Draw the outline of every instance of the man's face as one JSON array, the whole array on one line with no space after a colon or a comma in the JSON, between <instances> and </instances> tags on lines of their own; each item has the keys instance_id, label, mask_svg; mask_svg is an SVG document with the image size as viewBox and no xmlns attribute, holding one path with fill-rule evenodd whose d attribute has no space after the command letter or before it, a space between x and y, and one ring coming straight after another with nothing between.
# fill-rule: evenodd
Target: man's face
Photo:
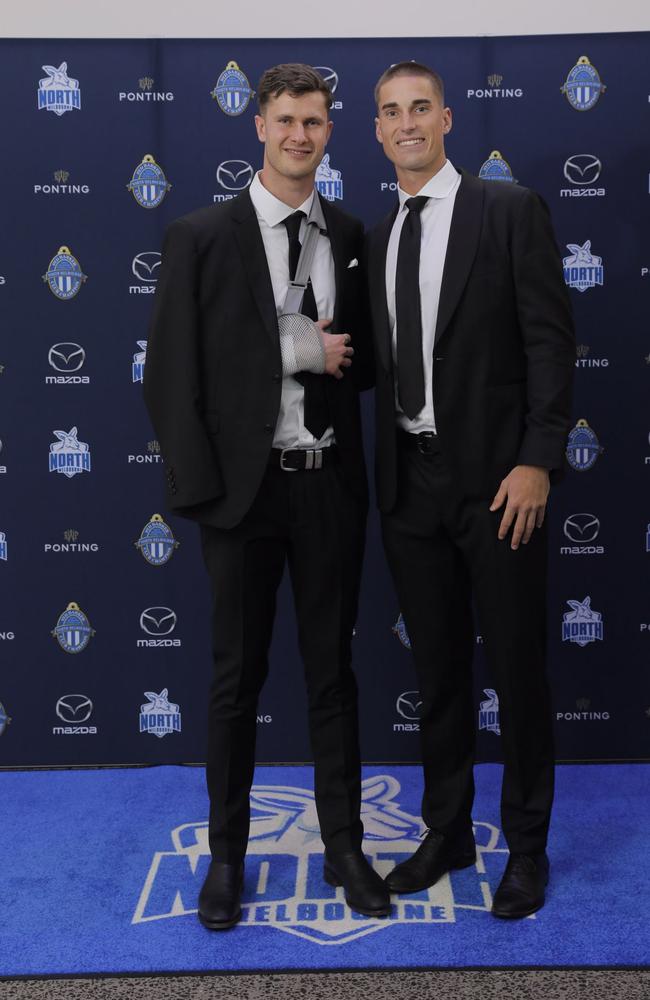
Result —
<instances>
[{"instance_id":1,"label":"man's face","mask_svg":"<svg viewBox=\"0 0 650 1000\"><path fill-rule=\"evenodd\" d=\"M329 120L325 96L320 92L316 91L294 97L286 92L269 100L262 115L257 115L255 119L258 139L265 144L264 171L270 170L283 177L297 180L314 174L322 159L333 125Z\"/></svg>"},{"instance_id":2,"label":"man's face","mask_svg":"<svg viewBox=\"0 0 650 1000\"><path fill-rule=\"evenodd\" d=\"M383 84L379 93L377 116L375 120L377 140L382 144L385 154L394 164L398 172L409 171L433 175L445 162L444 137L451 128L452 121L451 110L444 107L430 79L422 76L397 76Z\"/></svg>"}]
</instances>

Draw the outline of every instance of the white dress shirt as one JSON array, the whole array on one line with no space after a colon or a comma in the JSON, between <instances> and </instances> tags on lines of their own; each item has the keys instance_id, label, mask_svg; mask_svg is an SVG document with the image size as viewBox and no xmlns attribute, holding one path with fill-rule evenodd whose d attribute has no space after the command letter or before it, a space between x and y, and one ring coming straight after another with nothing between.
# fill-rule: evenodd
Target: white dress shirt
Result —
<instances>
[{"instance_id":1,"label":"white dress shirt","mask_svg":"<svg viewBox=\"0 0 650 1000\"><path fill-rule=\"evenodd\" d=\"M423 365L425 385L425 405L412 421L400 409L398 391L397 344L396 300L395 287L399 241L403 224L409 211L405 203L412 196L398 188L400 206L389 239L386 262L386 292L392 340L392 352L395 377L395 395L398 427L412 433L436 430L433 402L433 351L443 271L455 198L461 178L448 159L442 168L417 192L417 196L426 196L430 199L421 210L421 243L419 277L421 304Z\"/></svg>"},{"instance_id":2,"label":"white dress shirt","mask_svg":"<svg viewBox=\"0 0 650 1000\"><path fill-rule=\"evenodd\" d=\"M258 173L252 181L249 192L257 217L264 245L278 316L282 311L289 283L289 244L287 230L282 221L298 210L309 216L315 191L296 209L283 203L264 187ZM304 388L292 376L284 376L282 382L281 403L273 440L273 448L319 448L334 443L333 429L329 426L321 439L316 439L304 426ZM335 299L335 277L334 264L329 238L321 233L318 240L310 275L319 318L332 318ZM304 238L306 223L306 218L301 222L300 241Z\"/></svg>"}]
</instances>

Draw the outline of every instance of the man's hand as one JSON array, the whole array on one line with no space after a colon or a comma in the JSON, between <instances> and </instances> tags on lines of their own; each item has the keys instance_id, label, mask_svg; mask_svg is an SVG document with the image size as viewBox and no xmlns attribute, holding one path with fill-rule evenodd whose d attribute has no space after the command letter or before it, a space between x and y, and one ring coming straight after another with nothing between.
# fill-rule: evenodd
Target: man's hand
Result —
<instances>
[{"instance_id":1,"label":"man's hand","mask_svg":"<svg viewBox=\"0 0 650 1000\"><path fill-rule=\"evenodd\" d=\"M332 319L324 319L317 322L322 337L325 355L325 372L339 379L343 377L342 368L351 367L351 358L354 353L353 348L349 346L351 338L349 334L332 335L326 332L325 327L331 325Z\"/></svg>"},{"instance_id":2,"label":"man's hand","mask_svg":"<svg viewBox=\"0 0 650 1000\"><path fill-rule=\"evenodd\" d=\"M522 465L515 467L502 481L490 507L490 511L497 511L507 499L506 508L500 523L498 538L503 541L514 522L511 543L511 549L516 550L522 541L525 545L529 540L535 527L541 528L544 520L546 504L550 487L548 470L541 467Z\"/></svg>"}]
</instances>

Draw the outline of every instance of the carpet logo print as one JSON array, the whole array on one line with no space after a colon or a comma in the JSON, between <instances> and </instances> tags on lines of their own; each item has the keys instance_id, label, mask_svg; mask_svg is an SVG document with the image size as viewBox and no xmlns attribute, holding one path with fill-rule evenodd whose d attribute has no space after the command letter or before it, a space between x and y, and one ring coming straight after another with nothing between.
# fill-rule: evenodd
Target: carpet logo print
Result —
<instances>
[{"instance_id":1,"label":"carpet logo print","mask_svg":"<svg viewBox=\"0 0 650 1000\"><path fill-rule=\"evenodd\" d=\"M386 919L370 918L352 912L344 901L343 889L327 887L322 878L323 853L313 792L297 786L255 785L251 793L251 821L240 927L268 927L322 945L342 945L360 938L402 924L452 924L467 910L489 914L492 900L485 865L485 855L506 853L497 827L485 822L476 822L477 860L475 867L462 873L462 887L447 874L433 887L414 896L395 897L390 915ZM172 849L155 852L132 918L133 924L196 914L196 901L210 861L207 822L185 823L171 831ZM400 782L392 775L379 775L364 780L361 817L365 828L364 853L382 876L416 849L426 828L420 818L402 810L399 804Z\"/></svg>"}]
</instances>

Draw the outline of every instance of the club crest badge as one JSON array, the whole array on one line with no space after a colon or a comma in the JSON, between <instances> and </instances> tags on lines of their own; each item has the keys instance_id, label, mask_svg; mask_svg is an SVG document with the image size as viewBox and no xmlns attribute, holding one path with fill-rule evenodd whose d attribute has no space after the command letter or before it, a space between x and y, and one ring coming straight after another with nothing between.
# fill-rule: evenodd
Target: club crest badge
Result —
<instances>
[{"instance_id":1,"label":"club crest badge","mask_svg":"<svg viewBox=\"0 0 650 1000\"><path fill-rule=\"evenodd\" d=\"M0 531L0 561L7 561L8 551L6 536L4 532Z\"/></svg>"},{"instance_id":2,"label":"club crest badge","mask_svg":"<svg viewBox=\"0 0 650 1000\"><path fill-rule=\"evenodd\" d=\"M11 721L11 719L8 715L2 703L0 703L0 736L2 736Z\"/></svg>"},{"instance_id":3,"label":"club crest badge","mask_svg":"<svg viewBox=\"0 0 650 1000\"><path fill-rule=\"evenodd\" d=\"M343 200L343 187L342 172L330 166L330 154L325 154L319 166L316 171L315 180L315 185L318 192L329 201Z\"/></svg>"},{"instance_id":4,"label":"club crest badge","mask_svg":"<svg viewBox=\"0 0 650 1000\"><path fill-rule=\"evenodd\" d=\"M405 648L411 650L411 643L401 611L396 622L392 627L392 631L397 637Z\"/></svg>"},{"instance_id":5,"label":"club crest badge","mask_svg":"<svg viewBox=\"0 0 650 1000\"><path fill-rule=\"evenodd\" d=\"M148 209L153 209L159 206L163 200L167 192L173 186L166 179L165 174L152 155L146 154L140 164L136 167L130 182L127 186L127 190L131 191L136 202L142 207Z\"/></svg>"},{"instance_id":6,"label":"club crest badge","mask_svg":"<svg viewBox=\"0 0 650 1000\"><path fill-rule=\"evenodd\" d=\"M89 444L79 441L77 427L72 427L68 432L61 430L55 430L54 435L58 440L50 445L49 462L49 471L62 474L68 478L71 478L78 474L91 471L91 456Z\"/></svg>"},{"instance_id":7,"label":"club crest badge","mask_svg":"<svg viewBox=\"0 0 650 1000\"><path fill-rule=\"evenodd\" d=\"M139 539L134 543L144 558L150 565L161 566L168 562L179 544L175 539L171 530L159 514L154 514L151 519L145 526Z\"/></svg>"},{"instance_id":8,"label":"club crest badge","mask_svg":"<svg viewBox=\"0 0 650 1000\"><path fill-rule=\"evenodd\" d=\"M479 178L484 180L491 181L517 183L516 179L512 176L512 171L509 165L503 158L499 151L495 150L491 152L489 157L482 165L479 172Z\"/></svg>"},{"instance_id":9,"label":"club crest badge","mask_svg":"<svg viewBox=\"0 0 650 1000\"><path fill-rule=\"evenodd\" d=\"M142 383L144 375L144 368L146 360L146 356L147 340L140 340L136 342L141 350L133 355L132 370L132 383Z\"/></svg>"},{"instance_id":10,"label":"club crest badge","mask_svg":"<svg viewBox=\"0 0 650 1000\"><path fill-rule=\"evenodd\" d=\"M71 602L60 616L51 634L58 642L60 647L67 653L74 654L82 652L87 646L95 631L91 626L87 617L75 602Z\"/></svg>"},{"instance_id":11,"label":"club crest badge","mask_svg":"<svg viewBox=\"0 0 650 1000\"><path fill-rule=\"evenodd\" d=\"M229 116L239 116L246 110L254 93L246 76L235 61L230 61L219 77L211 95L217 102L221 110Z\"/></svg>"},{"instance_id":12,"label":"club crest badge","mask_svg":"<svg viewBox=\"0 0 650 1000\"><path fill-rule=\"evenodd\" d=\"M591 254L591 240L586 240L584 245L572 244L567 244L567 248L571 251L571 255L563 258L563 269L565 282L568 287L575 288L578 292L583 292L598 285L602 286L604 282L604 267L602 261L602 257Z\"/></svg>"},{"instance_id":13,"label":"club crest badge","mask_svg":"<svg viewBox=\"0 0 650 1000\"><path fill-rule=\"evenodd\" d=\"M592 642L603 640L603 627L602 614L591 609L591 600L588 595L583 602L568 599L567 603L572 610L563 614L562 635L562 641L569 641L582 647Z\"/></svg>"},{"instance_id":14,"label":"club crest badge","mask_svg":"<svg viewBox=\"0 0 650 1000\"><path fill-rule=\"evenodd\" d=\"M567 462L575 470L581 472L590 470L603 450L594 431L589 426L585 419L580 419L569 434L566 451Z\"/></svg>"},{"instance_id":15,"label":"club crest badge","mask_svg":"<svg viewBox=\"0 0 650 1000\"><path fill-rule=\"evenodd\" d=\"M65 113L76 109L81 110L81 93L78 80L72 78L67 75L67 62L63 61L58 68L47 64L42 67L47 76L39 81L38 92L38 110L45 109L54 112L59 118Z\"/></svg>"},{"instance_id":16,"label":"club crest badge","mask_svg":"<svg viewBox=\"0 0 650 1000\"><path fill-rule=\"evenodd\" d=\"M586 56L581 56L570 71L564 84L561 88L561 93L565 94L570 106L579 111L587 111L594 107L602 93L606 91L606 86L601 82L598 72Z\"/></svg>"},{"instance_id":17,"label":"club crest badge","mask_svg":"<svg viewBox=\"0 0 650 1000\"><path fill-rule=\"evenodd\" d=\"M479 711L479 730L485 730L499 736L500 734L499 697L494 689L484 689L484 693L488 698L480 702Z\"/></svg>"},{"instance_id":18,"label":"club crest badge","mask_svg":"<svg viewBox=\"0 0 650 1000\"><path fill-rule=\"evenodd\" d=\"M67 246L61 246L50 262L47 272L42 276L52 292L59 299L65 301L71 299L77 294L87 277L82 271L78 261Z\"/></svg>"},{"instance_id":19,"label":"club crest badge","mask_svg":"<svg viewBox=\"0 0 650 1000\"><path fill-rule=\"evenodd\" d=\"M179 705L168 701L168 689L164 688L159 694L149 691L143 692L148 701L140 707L139 733L149 733L161 738L172 733L181 731L181 716Z\"/></svg>"}]
</instances>

